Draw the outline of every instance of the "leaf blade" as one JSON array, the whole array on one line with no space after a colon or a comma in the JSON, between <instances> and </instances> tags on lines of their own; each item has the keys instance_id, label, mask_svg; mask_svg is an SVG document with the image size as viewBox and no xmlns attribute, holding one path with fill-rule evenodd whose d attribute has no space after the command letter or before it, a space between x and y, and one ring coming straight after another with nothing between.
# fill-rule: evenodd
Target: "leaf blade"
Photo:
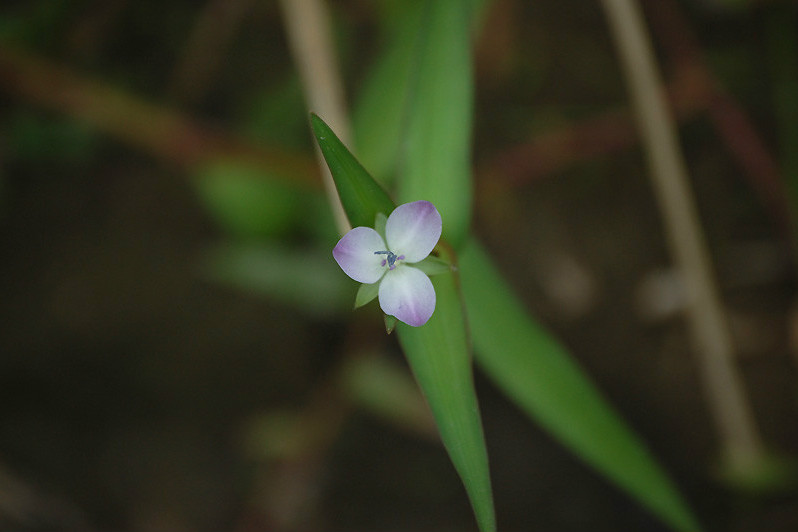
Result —
<instances>
[{"instance_id":1,"label":"leaf blade","mask_svg":"<svg viewBox=\"0 0 798 532\"><path fill-rule=\"evenodd\" d=\"M615 412L563 348L532 320L493 266L479 244L472 240L464 246L459 257L462 289L469 315L476 360L489 377L521 408L572 451L603 474L676 530L685 531L701 530L699 525L677 490L646 447Z\"/></svg>"},{"instance_id":2,"label":"leaf blade","mask_svg":"<svg viewBox=\"0 0 798 532\"><path fill-rule=\"evenodd\" d=\"M416 50L416 30L420 23L424 0L404 0L390 7L382 3L383 12L382 34L386 35L385 45L374 62L359 94L353 113L353 130L360 159L370 170L375 178L382 183L391 183L395 177L397 161L402 141L409 85L412 78L411 72Z\"/></svg>"},{"instance_id":3,"label":"leaf blade","mask_svg":"<svg viewBox=\"0 0 798 532\"><path fill-rule=\"evenodd\" d=\"M433 282L437 296L436 311L425 326L412 327L400 322L397 327L398 337L415 376L430 406L446 450L465 486L480 529L484 532L491 532L496 530L487 454L473 381L472 365L464 316L454 274L448 273L434 277Z\"/></svg>"},{"instance_id":4,"label":"leaf blade","mask_svg":"<svg viewBox=\"0 0 798 532\"><path fill-rule=\"evenodd\" d=\"M386 192L371 176L340 140L326 123L315 114L311 114L311 126L323 155L331 172L337 190L345 211L350 222L354 226L373 226L377 213L382 213L388 216L395 207L393 202Z\"/></svg>"},{"instance_id":5,"label":"leaf blade","mask_svg":"<svg viewBox=\"0 0 798 532\"><path fill-rule=\"evenodd\" d=\"M421 25L418 50L413 73L416 79L411 85L406 118L407 124L398 190L398 197L401 203L424 199L434 203L445 221L443 236L456 247L461 243L469 228L472 196L470 169L470 154L473 94L472 70L470 53L471 45L472 9L469 2L458 0L436 0L427 3Z\"/></svg>"}]
</instances>

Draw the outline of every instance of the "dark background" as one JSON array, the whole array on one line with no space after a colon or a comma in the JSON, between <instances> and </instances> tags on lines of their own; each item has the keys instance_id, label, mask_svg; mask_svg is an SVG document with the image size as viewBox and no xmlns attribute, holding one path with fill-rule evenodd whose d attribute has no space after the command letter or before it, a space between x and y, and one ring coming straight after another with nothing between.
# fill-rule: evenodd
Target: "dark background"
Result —
<instances>
[{"instance_id":1,"label":"dark background","mask_svg":"<svg viewBox=\"0 0 798 532\"><path fill-rule=\"evenodd\" d=\"M208 250L221 242L267 242L318 249L326 261L329 227L307 228L327 215L317 187L285 195L293 209L282 213L276 199L254 233L219 216L193 158L207 145L222 152L281 153L305 171L302 183L318 183L300 87L288 53L278 4L243 0L221 2L88 0L7 2L0 8L0 453L0 528L22 530L476 530L463 489L444 452L422 425L410 429L359 407L338 385L351 353L372 349L401 372L404 362L393 337L384 337L376 310L312 309L261 290L211 279L202 267ZM476 48L475 229L532 312L564 343L669 471L708 530L785 531L798 530L798 494L794 484L765 492L735 491L716 476L718 443L678 304L668 307L674 286L657 284L671 269L660 218L627 106L627 95L599 4L588 0L497 0L487 9ZM679 123L681 140L751 403L768 448L790 455L798 451L794 330L794 267L788 202L782 190L767 194L771 178L797 177L783 155L797 149L781 132L777 92L786 83L775 64L789 46L789 22L798 23L793 2L653 1L643 2ZM540 431L477 371L476 377L490 458L499 525L501 530L662 530L659 522ZM354 102L382 41L378 3L350 0L330 2L348 99ZM177 140L160 119L167 112L186 120ZM208 13L220 23L201 26ZM124 116L109 126L107 116Z\"/></svg>"}]
</instances>

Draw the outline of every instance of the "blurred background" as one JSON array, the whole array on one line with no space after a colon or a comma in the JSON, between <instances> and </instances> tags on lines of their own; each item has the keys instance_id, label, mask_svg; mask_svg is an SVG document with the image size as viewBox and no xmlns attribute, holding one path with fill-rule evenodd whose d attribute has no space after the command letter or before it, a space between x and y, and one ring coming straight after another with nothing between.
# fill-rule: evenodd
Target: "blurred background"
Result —
<instances>
[{"instance_id":1,"label":"blurred background","mask_svg":"<svg viewBox=\"0 0 798 532\"><path fill-rule=\"evenodd\" d=\"M0 12L0 428L0 528L19 530L477 530L467 500L393 337L385 335L376 306L350 311L356 288L336 267L330 252L337 236L321 187L300 83L287 44L280 4L261 0L30 0L3 2ZM474 229L533 314L563 342L669 471L709 531L798 531L798 493L793 482L769 491L739 491L716 475L718 445L683 319L684 300L668 251L621 74L599 3L585 0L496 0L485 4L475 44ZM647 0L642 2L673 109L749 398L768 448L789 455L798 452L794 231L788 182L798 180L798 10L791 0ZM665 530L659 522L538 429L477 371L475 377L485 426L499 527L504 530ZM357 117L361 95L392 31L399 1L334 0L328 3L348 103Z\"/></svg>"}]
</instances>

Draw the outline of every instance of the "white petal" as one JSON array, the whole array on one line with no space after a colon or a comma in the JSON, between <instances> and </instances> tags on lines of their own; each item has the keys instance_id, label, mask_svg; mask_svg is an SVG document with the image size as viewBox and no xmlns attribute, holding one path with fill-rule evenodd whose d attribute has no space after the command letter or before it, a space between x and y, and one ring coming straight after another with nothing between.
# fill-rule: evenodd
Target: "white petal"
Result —
<instances>
[{"instance_id":1,"label":"white petal","mask_svg":"<svg viewBox=\"0 0 798 532\"><path fill-rule=\"evenodd\" d=\"M416 201L398 206L389 216L386 225L386 239L390 250L398 255L404 255L404 261L411 263L417 262L427 257L439 240L442 229L442 221L439 213L433 204L427 201Z\"/></svg>"},{"instance_id":2,"label":"white petal","mask_svg":"<svg viewBox=\"0 0 798 532\"><path fill-rule=\"evenodd\" d=\"M379 303L383 311L412 326L420 326L425 324L434 312L436 301L436 296L432 283L426 274L411 266L399 266L393 270L388 271L379 286Z\"/></svg>"},{"instance_id":3,"label":"white petal","mask_svg":"<svg viewBox=\"0 0 798 532\"><path fill-rule=\"evenodd\" d=\"M371 284L377 282L386 270L382 263L385 258L385 255L375 255L374 252L387 249L382 237L373 229L365 227L356 227L341 238L333 250L333 255L336 261L345 273L354 280L362 283Z\"/></svg>"}]
</instances>

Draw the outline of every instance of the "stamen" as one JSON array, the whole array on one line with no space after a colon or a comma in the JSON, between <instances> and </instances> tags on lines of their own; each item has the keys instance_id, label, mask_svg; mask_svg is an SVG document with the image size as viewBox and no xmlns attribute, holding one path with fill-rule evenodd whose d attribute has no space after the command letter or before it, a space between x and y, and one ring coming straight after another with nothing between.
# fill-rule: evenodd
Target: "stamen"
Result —
<instances>
[{"instance_id":1,"label":"stamen","mask_svg":"<svg viewBox=\"0 0 798 532\"><path fill-rule=\"evenodd\" d=\"M394 270L396 260L404 260L404 255L397 257L397 255L390 251L385 250L383 251L375 251L374 254L379 255L386 255L386 260L383 260L381 265L383 266L388 265L390 270Z\"/></svg>"}]
</instances>

